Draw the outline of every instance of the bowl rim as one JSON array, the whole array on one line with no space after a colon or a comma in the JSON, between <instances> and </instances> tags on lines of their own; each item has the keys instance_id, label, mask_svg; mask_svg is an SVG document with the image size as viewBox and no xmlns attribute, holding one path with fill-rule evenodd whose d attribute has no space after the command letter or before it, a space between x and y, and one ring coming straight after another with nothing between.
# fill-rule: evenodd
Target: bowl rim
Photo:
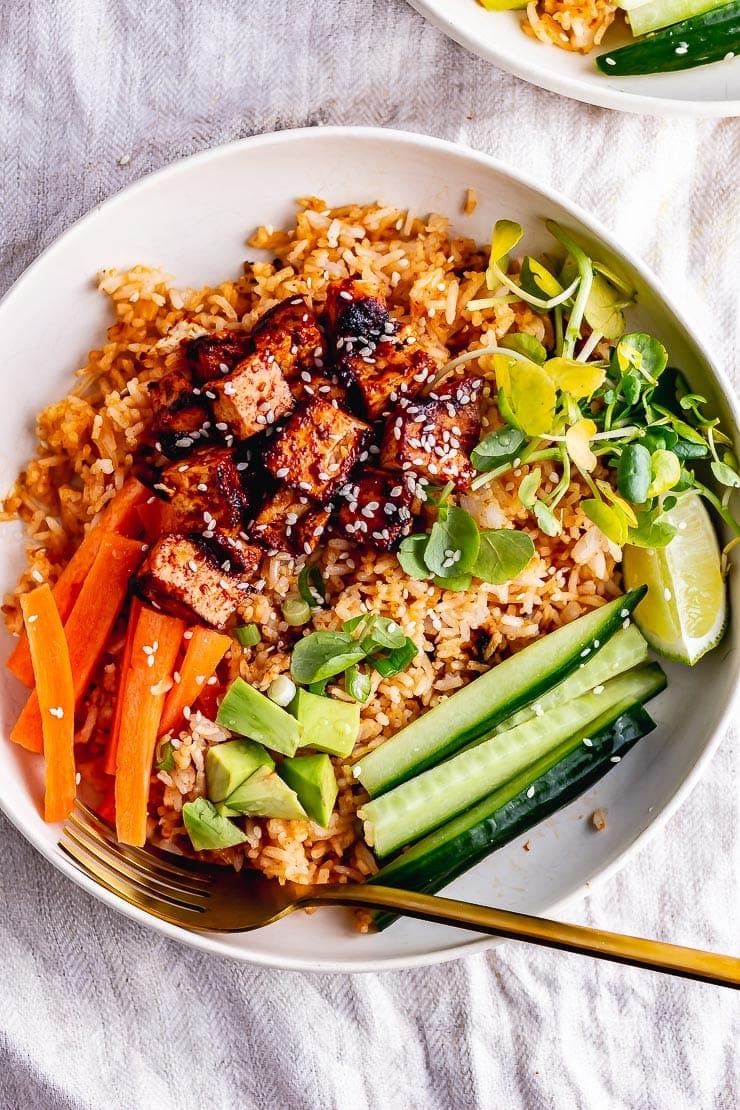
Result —
<instances>
[{"instance_id":1,"label":"bowl rim","mask_svg":"<svg viewBox=\"0 0 740 1110\"><path fill-rule=\"evenodd\" d=\"M409 5L420 15L444 34L474 55L523 80L544 90L599 107L644 115L681 116L712 118L727 118L740 116L740 99L699 101L649 95L615 89L604 82L603 90L578 75L556 75L536 64L514 57L489 42L482 42L467 27L465 23L439 9L437 0L408 0Z\"/></svg>"},{"instance_id":2,"label":"bowl rim","mask_svg":"<svg viewBox=\"0 0 740 1110\"><path fill-rule=\"evenodd\" d=\"M618 244L608 229L565 195L489 155L457 143L416 132L379 127L339 125L297 128L259 134L225 143L176 160L126 186L77 219L39 254L0 298L0 315L19 296L49 258L100 214L172 177L188 172L192 166L227 157L237 151L298 141L319 142L326 138L337 140L359 138L460 156L528 188L559 205L633 269L647 285L656 290L672 316L688 334L708 366L736 423L740 426L740 404L724 371L716 365L701 337L651 270L634 253ZM7 818L44 858L88 893L112 909L179 942L214 955L268 968L319 973L364 973L415 968L439 964L496 947L504 941L486 936L432 952L393 956L348 962L338 958L319 962L292 956L224 950L221 938L230 935L191 931L170 924L128 903L84 874L57 846L38 836L33 828L3 806ZM726 732L735 705L740 699L740 680L736 684L714 730L682 782L647 827L609 863L583 885L547 906L543 912L551 914L591 892L615 874L673 815L696 784Z\"/></svg>"}]
</instances>

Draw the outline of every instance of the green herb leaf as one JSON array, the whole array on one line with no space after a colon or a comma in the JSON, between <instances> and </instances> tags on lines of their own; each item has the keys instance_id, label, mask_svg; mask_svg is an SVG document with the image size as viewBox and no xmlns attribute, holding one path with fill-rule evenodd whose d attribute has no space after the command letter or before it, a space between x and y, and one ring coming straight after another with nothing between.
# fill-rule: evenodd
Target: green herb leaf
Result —
<instances>
[{"instance_id":1,"label":"green herb leaf","mask_svg":"<svg viewBox=\"0 0 740 1110\"><path fill-rule=\"evenodd\" d=\"M303 567L298 577L298 590L303 600L313 609L321 606L326 600L326 587L319 567L315 564L308 564Z\"/></svg>"},{"instance_id":2,"label":"green herb leaf","mask_svg":"<svg viewBox=\"0 0 740 1110\"><path fill-rule=\"evenodd\" d=\"M475 521L468 512L454 505L449 505L443 519L442 514L432 527L427 548L424 555L426 565L438 578L447 579L463 576L471 572L477 556L480 544L480 535Z\"/></svg>"},{"instance_id":3,"label":"green herb leaf","mask_svg":"<svg viewBox=\"0 0 740 1110\"><path fill-rule=\"evenodd\" d=\"M411 577L424 580L430 578L431 574L424 557L430 538L427 533L410 535L402 541L397 553L398 560L405 573Z\"/></svg>"},{"instance_id":4,"label":"green herb leaf","mask_svg":"<svg viewBox=\"0 0 740 1110\"><path fill-rule=\"evenodd\" d=\"M441 589L459 592L469 589L472 581L472 576L469 574L461 576L446 578L435 576L433 580L435 585Z\"/></svg>"},{"instance_id":5,"label":"green herb leaf","mask_svg":"<svg viewBox=\"0 0 740 1110\"><path fill-rule=\"evenodd\" d=\"M518 493L521 504L525 507L531 509L535 501L537 492L540 486L542 473L541 468L537 467L523 478L520 484Z\"/></svg>"},{"instance_id":6,"label":"green herb leaf","mask_svg":"<svg viewBox=\"0 0 740 1110\"><path fill-rule=\"evenodd\" d=\"M519 243L523 236L523 229L521 225L509 220L498 220L494 226L491 245L491 259L498 263Z\"/></svg>"},{"instance_id":7,"label":"green herb leaf","mask_svg":"<svg viewBox=\"0 0 740 1110\"><path fill-rule=\"evenodd\" d=\"M660 495L671 489L679 482L681 475L681 467L679 459L674 452L667 450L658 450L651 455L651 481L648 488L647 497L652 498Z\"/></svg>"},{"instance_id":8,"label":"green herb leaf","mask_svg":"<svg viewBox=\"0 0 740 1110\"><path fill-rule=\"evenodd\" d=\"M626 542L628 534L628 524L618 507L608 505L598 499L586 499L581 502L580 507L587 517L611 540L620 546Z\"/></svg>"},{"instance_id":9,"label":"green herb leaf","mask_svg":"<svg viewBox=\"0 0 740 1110\"><path fill-rule=\"evenodd\" d=\"M660 375L666 367L668 358L666 349L657 339L645 333L633 333L624 336L620 339L615 351L617 364L622 374L634 370L652 383L656 383Z\"/></svg>"},{"instance_id":10,"label":"green herb leaf","mask_svg":"<svg viewBox=\"0 0 740 1110\"><path fill-rule=\"evenodd\" d=\"M651 472L651 455L648 449L640 443L626 444L619 459L617 471L617 486L620 493L626 498L636 504L642 504L647 500L648 492L652 479Z\"/></svg>"},{"instance_id":11,"label":"green herb leaf","mask_svg":"<svg viewBox=\"0 0 740 1110\"><path fill-rule=\"evenodd\" d=\"M557 279L541 262L529 256L524 257L519 277L522 288L533 296L551 298L556 297L563 292L564 288Z\"/></svg>"},{"instance_id":12,"label":"green herb leaf","mask_svg":"<svg viewBox=\"0 0 740 1110\"><path fill-rule=\"evenodd\" d=\"M508 425L504 425L486 436L474 449L471 455L471 462L478 471L489 471L503 463L515 459L526 442L526 437L523 432Z\"/></svg>"},{"instance_id":13,"label":"green herb leaf","mask_svg":"<svg viewBox=\"0 0 740 1110\"><path fill-rule=\"evenodd\" d=\"M621 384L622 394L627 405L631 407L638 402L643 383L641 378L633 371L629 371L622 377Z\"/></svg>"},{"instance_id":14,"label":"green herb leaf","mask_svg":"<svg viewBox=\"0 0 740 1110\"><path fill-rule=\"evenodd\" d=\"M533 336L526 333L508 333L497 342L500 347L517 351L525 356L535 363L541 365L546 361L547 357L546 349L540 341Z\"/></svg>"},{"instance_id":15,"label":"green herb leaf","mask_svg":"<svg viewBox=\"0 0 740 1110\"><path fill-rule=\"evenodd\" d=\"M550 508L544 502L537 500L533 506L533 510L535 517L542 532L551 537L561 534L562 530L562 525L560 520Z\"/></svg>"},{"instance_id":16,"label":"green herb leaf","mask_svg":"<svg viewBox=\"0 0 740 1110\"><path fill-rule=\"evenodd\" d=\"M371 680L369 675L361 670L358 665L352 665L347 670L345 674L345 689L355 701L362 703L366 702L371 692Z\"/></svg>"},{"instance_id":17,"label":"green herb leaf","mask_svg":"<svg viewBox=\"0 0 740 1110\"><path fill-rule=\"evenodd\" d=\"M242 647L253 647L261 641L261 634L257 625L252 623L236 627L232 631L233 636Z\"/></svg>"},{"instance_id":18,"label":"green herb leaf","mask_svg":"<svg viewBox=\"0 0 740 1110\"><path fill-rule=\"evenodd\" d=\"M724 486L731 488L740 488L740 475L733 470L729 465L719 461L712 461L711 466L712 472L717 481Z\"/></svg>"},{"instance_id":19,"label":"green herb leaf","mask_svg":"<svg viewBox=\"0 0 740 1110\"><path fill-rule=\"evenodd\" d=\"M404 646L406 639L405 633L398 623L388 618L375 616L368 630L362 636L362 646L378 647L396 649Z\"/></svg>"},{"instance_id":20,"label":"green herb leaf","mask_svg":"<svg viewBox=\"0 0 740 1110\"><path fill-rule=\"evenodd\" d=\"M638 523L637 528L629 527L627 543L632 545L651 549L664 547L668 545L677 533L677 529L668 522L657 519L654 512L644 511L636 513Z\"/></svg>"},{"instance_id":21,"label":"green herb leaf","mask_svg":"<svg viewBox=\"0 0 740 1110\"><path fill-rule=\"evenodd\" d=\"M293 650L291 662L291 674L295 681L304 685L323 681L341 673L351 666L362 661L366 654L360 645L349 633L343 632L319 630L309 634L297 642Z\"/></svg>"},{"instance_id":22,"label":"green herb leaf","mask_svg":"<svg viewBox=\"0 0 740 1110\"><path fill-rule=\"evenodd\" d=\"M474 575L484 581L494 585L502 585L516 578L530 562L535 553L534 543L528 533L511 529L486 530L480 534L480 547L473 571Z\"/></svg>"},{"instance_id":23,"label":"green herb leaf","mask_svg":"<svg viewBox=\"0 0 740 1110\"><path fill-rule=\"evenodd\" d=\"M700 444L677 438L676 442L671 448L680 460L689 460L706 457L710 452L706 443Z\"/></svg>"}]
</instances>

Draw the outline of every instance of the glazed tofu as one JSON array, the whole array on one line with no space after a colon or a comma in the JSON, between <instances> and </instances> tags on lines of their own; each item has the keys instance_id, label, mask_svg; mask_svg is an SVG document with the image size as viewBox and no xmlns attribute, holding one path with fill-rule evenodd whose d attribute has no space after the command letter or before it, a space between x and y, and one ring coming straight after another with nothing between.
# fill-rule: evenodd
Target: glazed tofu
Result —
<instances>
[{"instance_id":1,"label":"glazed tofu","mask_svg":"<svg viewBox=\"0 0 740 1110\"><path fill-rule=\"evenodd\" d=\"M254 353L239 363L232 372L219 380L207 383L204 389L204 395L212 404L216 431L227 432L239 439L246 439L278 421L294 407L294 399L288 384L276 359L270 354Z\"/></svg>"},{"instance_id":2,"label":"glazed tofu","mask_svg":"<svg viewBox=\"0 0 740 1110\"><path fill-rule=\"evenodd\" d=\"M229 330L212 335L203 335L184 343L183 347L186 361L194 380L198 384L203 384L227 374L252 350L252 339L246 331Z\"/></svg>"},{"instance_id":3,"label":"glazed tofu","mask_svg":"<svg viewBox=\"0 0 740 1110\"><path fill-rule=\"evenodd\" d=\"M330 509L315 504L307 497L284 486L266 501L250 528L250 535L272 551L286 551L299 555L310 554L318 544L329 520Z\"/></svg>"},{"instance_id":4,"label":"glazed tofu","mask_svg":"<svg viewBox=\"0 0 740 1110\"><path fill-rule=\"evenodd\" d=\"M234 613L248 585L247 581L223 570L208 549L195 538L176 533L167 533L151 547L137 577L138 592L148 601L173 615L189 620L195 618L217 629L222 629Z\"/></svg>"},{"instance_id":5,"label":"glazed tofu","mask_svg":"<svg viewBox=\"0 0 740 1110\"><path fill-rule=\"evenodd\" d=\"M238 530L242 528L248 501L232 451L221 446L195 450L186 461L170 465L162 471L154 488L167 499L167 512L164 517L176 523L180 531L202 531L206 521L213 520L217 529Z\"/></svg>"},{"instance_id":6,"label":"glazed tofu","mask_svg":"<svg viewBox=\"0 0 740 1110\"><path fill-rule=\"evenodd\" d=\"M480 404L483 382L480 378L470 377L455 382L424 398L400 403L388 421L381 446L380 461L384 468L406 472L411 476L439 485L452 481L459 490L468 489L474 474L469 455L478 440L480 432Z\"/></svg>"},{"instance_id":7,"label":"glazed tofu","mask_svg":"<svg viewBox=\"0 0 740 1110\"><path fill-rule=\"evenodd\" d=\"M293 297L279 303L263 315L251 332L256 354L275 359L289 384L293 382L303 373L313 374L323 368L324 350L324 339L314 314L302 297Z\"/></svg>"},{"instance_id":8,"label":"glazed tofu","mask_svg":"<svg viewBox=\"0 0 740 1110\"><path fill-rule=\"evenodd\" d=\"M395 326L389 316L385 299L377 285L354 278L347 278L330 284L327 289L327 297L324 310L327 327L337 350L344 350L348 339L351 345L373 343L395 333Z\"/></svg>"},{"instance_id":9,"label":"glazed tofu","mask_svg":"<svg viewBox=\"0 0 740 1110\"><path fill-rule=\"evenodd\" d=\"M368 468L341 487L336 494L337 508L335 519L336 527L355 542L367 545L381 551L390 551L411 531L412 517L410 507L412 498L406 484L399 476L380 469Z\"/></svg>"},{"instance_id":10,"label":"glazed tofu","mask_svg":"<svg viewBox=\"0 0 740 1110\"><path fill-rule=\"evenodd\" d=\"M364 444L371 430L367 424L319 397L315 397L292 414L285 426L275 437L265 456L265 464L273 477L316 501L324 504L331 499L332 494L346 479L363 453Z\"/></svg>"},{"instance_id":11,"label":"glazed tofu","mask_svg":"<svg viewBox=\"0 0 740 1110\"><path fill-rule=\"evenodd\" d=\"M336 354L336 367L339 378L347 388L351 406L373 421L388 415L394 404L405 397L413 398L420 392L424 384L437 370L438 364L419 344L409 329L404 329L395 340L386 340L359 349L355 345Z\"/></svg>"}]
</instances>

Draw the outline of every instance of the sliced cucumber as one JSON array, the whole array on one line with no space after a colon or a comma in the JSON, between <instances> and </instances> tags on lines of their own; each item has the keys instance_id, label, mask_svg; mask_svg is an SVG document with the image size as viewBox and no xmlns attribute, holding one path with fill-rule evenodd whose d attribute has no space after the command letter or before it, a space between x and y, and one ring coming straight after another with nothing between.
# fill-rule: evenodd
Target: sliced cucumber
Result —
<instances>
[{"instance_id":1,"label":"sliced cucumber","mask_svg":"<svg viewBox=\"0 0 740 1110\"><path fill-rule=\"evenodd\" d=\"M601 778L642 738L655 728L655 724L640 703L616 705L589 726L587 735L580 729L563 744L473 807L430 834L383 867L369 882L419 892L436 893L491 853L527 831L577 797ZM396 920L396 914L378 911L373 915L377 928L382 930Z\"/></svg>"},{"instance_id":2,"label":"sliced cucumber","mask_svg":"<svg viewBox=\"0 0 740 1110\"><path fill-rule=\"evenodd\" d=\"M600 650L629 617L646 592L640 587L543 637L490 670L414 721L362 759L353 772L370 795L375 796L408 779L457 751L470 741L490 732L502 721L541 696L572 673L594 652Z\"/></svg>"},{"instance_id":3,"label":"sliced cucumber","mask_svg":"<svg viewBox=\"0 0 740 1110\"><path fill-rule=\"evenodd\" d=\"M629 20L632 32L635 37L667 27L671 25L720 7L716 0L649 0L630 11Z\"/></svg>"},{"instance_id":4,"label":"sliced cucumber","mask_svg":"<svg viewBox=\"0 0 740 1110\"><path fill-rule=\"evenodd\" d=\"M370 801L358 810L358 816L364 820L365 840L381 858L415 840L454 817L557 748L578 731L585 729L616 705L646 701L665 686L665 676L658 664L650 664L618 676L607 683L600 694L590 692L572 701L552 708L546 716L533 718L506 732L497 735L402 784L390 792Z\"/></svg>"}]
</instances>

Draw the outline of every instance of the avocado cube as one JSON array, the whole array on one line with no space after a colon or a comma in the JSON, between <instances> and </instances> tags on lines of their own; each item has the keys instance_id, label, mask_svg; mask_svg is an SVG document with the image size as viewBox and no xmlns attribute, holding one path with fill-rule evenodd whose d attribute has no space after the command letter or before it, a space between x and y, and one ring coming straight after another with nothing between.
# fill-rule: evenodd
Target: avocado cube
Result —
<instances>
[{"instance_id":1,"label":"avocado cube","mask_svg":"<svg viewBox=\"0 0 740 1110\"><path fill-rule=\"evenodd\" d=\"M287 756L294 756L301 739L301 725L293 716L238 676L232 684L220 705L216 720L217 724L243 736L247 736L273 750Z\"/></svg>"},{"instance_id":2,"label":"avocado cube","mask_svg":"<svg viewBox=\"0 0 740 1110\"><path fill-rule=\"evenodd\" d=\"M279 774L297 794L299 800L309 817L323 828L328 828L338 791L335 775L329 756L325 754L300 756L284 759L279 768Z\"/></svg>"},{"instance_id":3,"label":"avocado cube","mask_svg":"<svg viewBox=\"0 0 740 1110\"><path fill-rule=\"evenodd\" d=\"M342 757L348 756L352 751L359 732L360 718L360 705L356 702L347 702L318 695L301 688L297 693L290 707L302 729L300 746Z\"/></svg>"},{"instance_id":4,"label":"avocado cube","mask_svg":"<svg viewBox=\"0 0 740 1110\"><path fill-rule=\"evenodd\" d=\"M241 814L255 817L278 818L290 820L305 819L307 815L296 794L276 772L265 766L261 766L225 800L225 806Z\"/></svg>"},{"instance_id":5,"label":"avocado cube","mask_svg":"<svg viewBox=\"0 0 740 1110\"><path fill-rule=\"evenodd\" d=\"M198 851L222 849L243 843L246 839L244 832L225 817L219 814L211 802L201 797L192 802L185 803L182 810L183 821L194 849Z\"/></svg>"},{"instance_id":6,"label":"avocado cube","mask_svg":"<svg viewBox=\"0 0 740 1110\"><path fill-rule=\"evenodd\" d=\"M223 802L219 802L215 807L217 813L221 816L227 818L234 818L242 816L237 810L232 809Z\"/></svg>"},{"instance_id":7,"label":"avocado cube","mask_svg":"<svg viewBox=\"0 0 740 1110\"><path fill-rule=\"evenodd\" d=\"M208 798L214 803L220 803L254 772L260 765L265 765L272 769L275 763L263 746L252 741L239 739L212 746L206 754L205 769Z\"/></svg>"}]
</instances>

